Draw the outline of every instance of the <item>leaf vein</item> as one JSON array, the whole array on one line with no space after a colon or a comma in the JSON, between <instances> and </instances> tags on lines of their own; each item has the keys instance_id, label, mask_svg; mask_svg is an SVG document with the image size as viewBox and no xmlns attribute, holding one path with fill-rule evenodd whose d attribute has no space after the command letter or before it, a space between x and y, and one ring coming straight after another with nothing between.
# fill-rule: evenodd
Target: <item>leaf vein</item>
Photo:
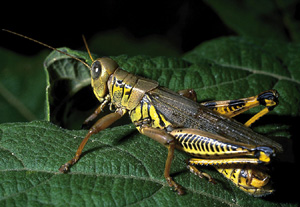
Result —
<instances>
[{"instance_id":1,"label":"leaf vein","mask_svg":"<svg viewBox=\"0 0 300 207\"><path fill-rule=\"evenodd\" d=\"M259 74L264 75L275 78L279 80L285 80L290 81L295 83L300 84L300 81L296 80L292 78L288 77L273 73L260 70L257 70L245 67L239 66L234 65L224 64L219 63L214 60L212 60L214 63L219 65L220 66L230 68L241 70L247 71L252 73L255 74Z\"/></svg>"}]
</instances>

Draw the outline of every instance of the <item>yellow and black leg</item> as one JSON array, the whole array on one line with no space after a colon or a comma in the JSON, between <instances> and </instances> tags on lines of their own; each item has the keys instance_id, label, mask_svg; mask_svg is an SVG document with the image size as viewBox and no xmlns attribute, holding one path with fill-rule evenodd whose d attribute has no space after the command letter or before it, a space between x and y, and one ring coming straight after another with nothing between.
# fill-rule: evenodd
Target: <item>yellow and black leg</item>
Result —
<instances>
[{"instance_id":1,"label":"yellow and black leg","mask_svg":"<svg viewBox=\"0 0 300 207\"><path fill-rule=\"evenodd\" d=\"M195 167L195 165L209 165L213 166L222 174L242 190L254 196L263 196L272 193L274 190L268 185L269 181L269 175L259 168L256 168L257 164L261 163L262 160L268 162L269 159L263 159L252 157L241 158L237 157L238 158L210 159L192 158L187 161L187 166L191 172L201 177L207 177L211 182L215 182L208 174L204 174ZM236 100L218 101L205 102L201 104L219 113L229 117L233 117L242 113L256 106L260 105L267 106L256 114L245 123L245 126L249 127L253 123L261 117L266 114L277 106L279 102L278 99L279 95L276 90L269 90L264 92L263 92L256 96ZM196 101L196 94L194 90L190 89L186 90L178 91L179 94ZM266 156L261 156L262 158Z\"/></svg>"},{"instance_id":2,"label":"yellow and black leg","mask_svg":"<svg viewBox=\"0 0 300 207\"><path fill-rule=\"evenodd\" d=\"M259 159L255 158L233 158L213 159L208 159L196 158L192 158L187 160L187 166L190 171L201 178L205 177L208 178L209 182L212 182L214 185L216 182L214 180L209 174L202 172L195 167L195 165L199 165L212 166L216 167L218 170L224 168L221 166L236 166L241 164L254 165L252 164L256 165L260 163Z\"/></svg>"},{"instance_id":3,"label":"yellow and black leg","mask_svg":"<svg viewBox=\"0 0 300 207\"><path fill-rule=\"evenodd\" d=\"M266 107L263 109L248 120L244 125L248 127L260 118L266 114L274 109L279 103L278 99L279 95L277 91L272 89L273 90L268 90L263 92L258 95L246 98L239 99L233 100L218 101L214 101L202 102L201 105L209 108L219 113L228 117L233 117L238 115L252 108L261 105ZM183 90L178 92L179 94L194 100L196 99L196 95L195 91L191 89Z\"/></svg>"},{"instance_id":4,"label":"yellow and black leg","mask_svg":"<svg viewBox=\"0 0 300 207\"><path fill-rule=\"evenodd\" d=\"M233 117L242 113L254 107L261 105L265 106L266 107L256 114L245 123L245 126L249 127L252 124L277 106L279 102L278 99L279 95L277 91L275 90L270 90L262 92L258 95L246 98L239 99L235 100L217 101L206 102L200 103L203 105L214 110L215 111L221 114L229 117Z\"/></svg>"}]
</instances>

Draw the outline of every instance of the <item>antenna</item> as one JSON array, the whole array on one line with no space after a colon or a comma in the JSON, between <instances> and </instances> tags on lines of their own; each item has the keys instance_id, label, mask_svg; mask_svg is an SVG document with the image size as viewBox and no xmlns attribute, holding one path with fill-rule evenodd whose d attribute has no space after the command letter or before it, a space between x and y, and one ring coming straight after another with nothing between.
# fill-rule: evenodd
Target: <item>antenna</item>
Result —
<instances>
[{"instance_id":1,"label":"antenna","mask_svg":"<svg viewBox=\"0 0 300 207\"><path fill-rule=\"evenodd\" d=\"M10 30L5 29L1 29L4 31L21 37L29 40L39 44L43 46L51 49L56 51L60 53L68 56L84 64L87 68L91 69L91 68L87 63L80 59L67 53L53 47L39 41L34 39L18 33L14 32ZM88 52L91 58L91 56L89 50L88 51ZM86 45L86 40L85 43ZM92 57L91 59L93 60Z\"/></svg>"},{"instance_id":2,"label":"antenna","mask_svg":"<svg viewBox=\"0 0 300 207\"><path fill-rule=\"evenodd\" d=\"M87 51L91 60L92 60L93 63L94 61L94 60L92 56L87 43L84 35L82 35L83 40Z\"/></svg>"}]
</instances>

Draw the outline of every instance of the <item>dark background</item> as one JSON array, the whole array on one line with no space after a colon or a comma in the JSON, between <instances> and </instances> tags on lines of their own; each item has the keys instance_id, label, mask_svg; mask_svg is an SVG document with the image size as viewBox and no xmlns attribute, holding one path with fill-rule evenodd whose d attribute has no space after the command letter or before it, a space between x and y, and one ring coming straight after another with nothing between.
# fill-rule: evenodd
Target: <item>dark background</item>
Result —
<instances>
[{"instance_id":1,"label":"dark background","mask_svg":"<svg viewBox=\"0 0 300 207\"><path fill-rule=\"evenodd\" d=\"M59 47L66 46L75 49L84 47L81 37L83 33L88 40L98 33L109 30L116 29L122 29L127 31L134 38L138 39L153 35L157 35L166 38L182 53L190 50L204 41L222 36L231 35L236 34L226 27L215 12L206 4L202 1L197 0L181 1L141 1L138 3L130 1L112 0L114 1L80 2L60 3L52 3L32 4L4 6L8 11L6 15L2 13L2 28L8 29L26 35L55 47ZM42 46L38 45L7 33L1 32L1 46L19 53L27 55L33 55L44 49Z\"/></svg>"}]
</instances>

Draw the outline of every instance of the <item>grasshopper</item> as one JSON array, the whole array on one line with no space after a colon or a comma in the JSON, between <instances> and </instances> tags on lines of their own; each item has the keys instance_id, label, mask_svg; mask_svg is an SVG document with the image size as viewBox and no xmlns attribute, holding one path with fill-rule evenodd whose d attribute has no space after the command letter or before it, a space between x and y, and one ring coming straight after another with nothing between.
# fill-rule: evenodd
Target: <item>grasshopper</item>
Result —
<instances>
[{"instance_id":1,"label":"grasshopper","mask_svg":"<svg viewBox=\"0 0 300 207\"><path fill-rule=\"evenodd\" d=\"M6 31L30 40L69 56L83 63L91 72L91 84L95 95L101 104L92 115L85 120L84 125L96 118L107 105L114 106L115 111L101 118L92 126L79 146L74 157L59 168L60 172L67 173L72 165L78 161L87 142L91 136L105 129L128 113L137 130L142 134L158 142L166 147L168 151L164 171L164 176L168 184L180 195L184 194L183 187L174 181L170 174L171 165L174 155L175 148L183 151L192 156L186 163L189 170L201 178L205 177L214 184L214 179L208 174L200 171L196 166L201 165L213 166L240 189L254 196L260 196L272 193L273 189L268 186L269 176L261 167L270 162L276 151L282 151L281 145L251 130L249 126L265 114L277 107L279 94L276 90L269 90L252 97L234 100L218 101L213 101L201 103L196 102L196 92L191 89L174 92L164 87L159 86L158 82L132 74L120 68L117 62L107 57L93 59L84 37L83 39L92 62L91 66L82 60L50 46L28 37L5 29ZM238 122L231 118L260 104L266 107L243 124Z\"/></svg>"}]
</instances>

